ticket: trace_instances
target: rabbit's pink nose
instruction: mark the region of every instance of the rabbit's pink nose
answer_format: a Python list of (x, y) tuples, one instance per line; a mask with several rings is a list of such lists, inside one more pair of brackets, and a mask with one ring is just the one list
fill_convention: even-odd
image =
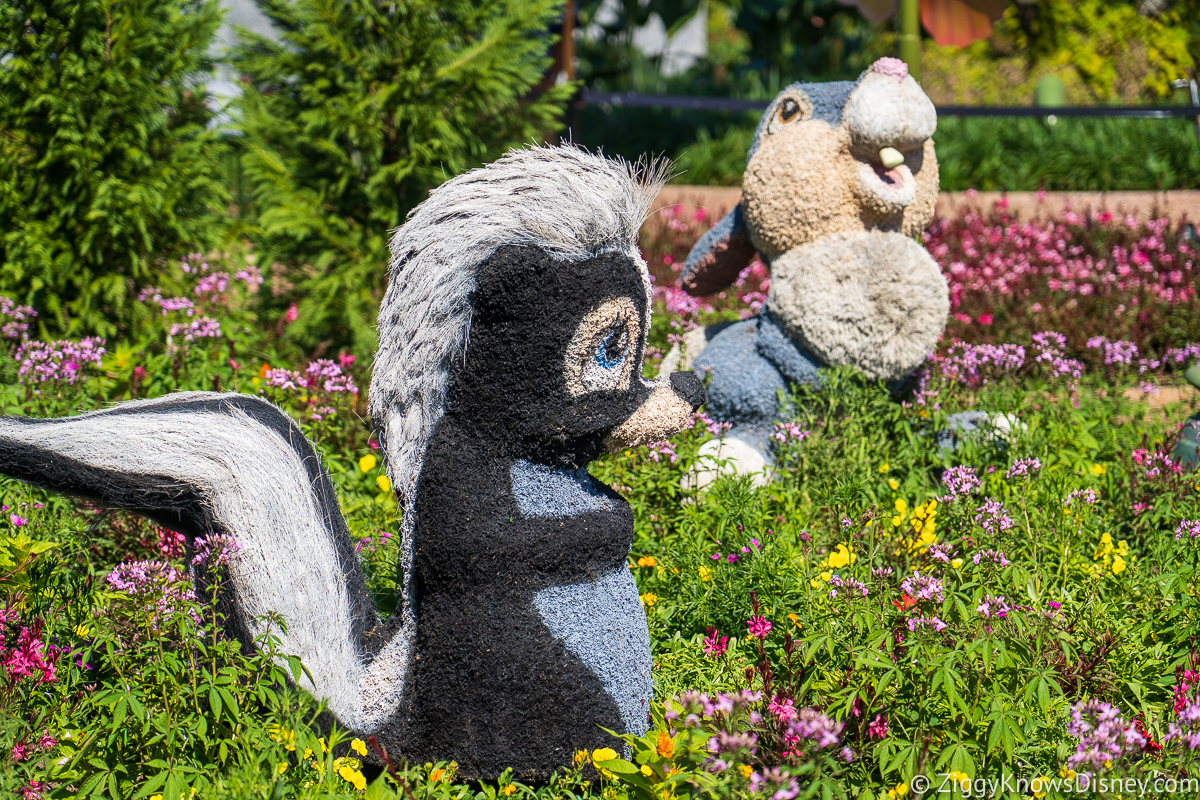
[(906, 63), (899, 59), (891, 57), (882, 57), (869, 67), (869, 71), (879, 73), (893, 78), (899, 81), (903, 81), (909, 74), (908, 68)]

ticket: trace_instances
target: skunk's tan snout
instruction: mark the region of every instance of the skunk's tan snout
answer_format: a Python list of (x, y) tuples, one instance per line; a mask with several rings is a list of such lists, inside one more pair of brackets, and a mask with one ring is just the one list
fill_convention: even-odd
[(668, 381), (643, 382), (644, 399), (632, 414), (610, 432), (605, 441), (606, 448), (612, 451), (664, 440), (688, 427), (692, 421), (691, 414), (703, 404), (705, 397), (703, 386), (697, 376), (691, 372), (673, 372)]

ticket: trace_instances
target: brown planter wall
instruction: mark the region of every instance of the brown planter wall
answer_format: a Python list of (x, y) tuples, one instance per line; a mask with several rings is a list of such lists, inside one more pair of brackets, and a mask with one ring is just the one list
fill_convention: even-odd
[[(1136, 192), (1138, 191), (1105, 193), (1095, 192), (1048, 192), (1041, 201), (1036, 192), (981, 192), (971, 198), (964, 192), (944, 192), (939, 195), (936, 212), (941, 216), (952, 215), (965, 206), (990, 209), (993, 204), (1006, 196), (1009, 210), (1022, 218), (1037, 216), (1056, 216), (1064, 210), (1064, 204), (1069, 202), (1071, 210), (1081, 213), (1088, 211), (1107, 211), (1121, 215), (1131, 214), (1141, 221), (1154, 216), (1168, 216), (1176, 223), (1185, 218), (1192, 222), (1200, 222), (1200, 191)], [(655, 210), (681, 204), (687, 208), (703, 207), (714, 214), (723, 215), (740, 200), (740, 189), (736, 187), (720, 187), (673, 185), (665, 188), (656, 201)]]

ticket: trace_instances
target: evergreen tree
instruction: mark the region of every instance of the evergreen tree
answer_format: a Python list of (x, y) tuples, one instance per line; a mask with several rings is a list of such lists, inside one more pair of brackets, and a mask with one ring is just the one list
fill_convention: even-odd
[(153, 282), (155, 261), (216, 243), (228, 200), (216, 135), (206, 129), (213, 118), (201, 82), (212, 66), (205, 53), (221, 19), (218, 0), (8, 0), (0, 5), (0, 290), (36, 307), (48, 333), (115, 335), (129, 324), (131, 288)]
[(243, 30), (231, 62), (246, 84), (239, 106), (245, 138), (242, 165), (245, 184), (251, 189), (257, 245), (276, 294), (285, 302), (299, 302), (299, 318), (287, 330), (307, 347), (350, 344), (364, 352), (374, 348), (374, 314), (385, 282), (388, 236), (430, 189), (451, 176), (500, 155), (506, 149), (553, 135), (572, 86), (559, 86), (533, 99), (527, 96), (550, 64), (548, 27), (562, 12), (561, 0), (255, 0), (281, 36), (279, 43)]

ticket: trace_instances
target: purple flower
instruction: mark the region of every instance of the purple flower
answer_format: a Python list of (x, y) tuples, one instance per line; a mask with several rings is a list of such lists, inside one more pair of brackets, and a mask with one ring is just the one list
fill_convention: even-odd
[(921, 617), (909, 618), (907, 621), (907, 626), (910, 632), (915, 632), (918, 627), (926, 628), (938, 632), (945, 630), (948, 626), (936, 616), (931, 617)]
[(1078, 770), (1098, 771), (1108, 769), (1125, 754), (1140, 752), (1147, 740), (1129, 723), (1124, 720), (1118, 710), (1107, 703), (1094, 699), (1076, 704), (1072, 708), (1072, 716), (1067, 726), (1069, 732), (1078, 739), (1076, 752), (1068, 758), (1068, 767)]
[(191, 561), (193, 566), (202, 566), (211, 570), (221, 567), (227, 567), (241, 549), (240, 545), (229, 534), (216, 534), (205, 538), (196, 538), (194, 545), (195, 553)]
[(98, 365), (106, 352), (103, 338), (90, 337), (78, 341), (62, 340), (47, 343), (29, 340), (24, 341), (16, 351), (14, 359), (19, 362), (18, 379), (25, 383), (28, 378), (37, 383), (57, 381), (73, 384), (78, 380), (84, 366)]
[(9, 515), (9, 519), (11, 523), (15, 527), (21, 527), (27, 524), (28, 520), (14, 513)]
[(985, 498), (985, 504), (975, 509), (976, 513), (974, 521), (981, 526), (986, 533), (994, 535), (1012, 527), (1014, 522), (1006, 513), (1002, 503), (991, 498)]
[(941, 543), (936, 543), (931, 545), (927, 548), (926, 553), (930, 558), (948, 564), (954, 552), (949, 544)]
[(1191, 539), (1200, 537), (1200, 520), (1185, 520), (1180, 522), (1175, 531), (1175, 539), (1179, 540), (1185, 536)]
[(837, 575), (833, 575), (830, 580), (830, 584), (833, 588), (830, 592), (830, 598), (836, 598), (839, 586), (845, 588), (848, 593), (859, 593), (864, 598), (868, 596), (868, 590), (865, 584), (857, 580), (851, 578), (843, 579)]
[(1097, 500), (1097, 495), (1095, 491), (1091, 489), (1078, 489), (1071, 491), (1064, 501), (1064, 506), (1069, 506), (1074, 500), (1078, 499), (1089, 505), (1094, 505)]
[(914, 570), (913, 574), (902, 581), (901, 588), (904, 593), (918, 600), (935, 600), (939, 602), (944, 601), (942, 581), (931, 575), (921, 576), (918, 570)]
[(1004, 568), (1010, 563), (1002, 551), (988, 549), (977, 552), (973, 557), (973, 563), (979, 565), (982, 561), (986, 561)]
[(752, 794), (765, 796), (769, 794), (771, 800), (792, 800), (799, 794), (800, 788), (799, 782), (788, 774), (783, 772), (780, 767), (773, 767), (760, 772), (752, 772), (750, 778), (750, 790)]
[(1026, 459), (1018, 459), (1011, 465), (1006, 475), (1007, 479), (1012, 480), (1021, 477), (1028, 477), (1031, 473), (1041, 469), (1041, 464), (1037, 458), (1030, 458)]
[(986, 618), (991, 618), (1004, 619), (1012, 609), (1008, 604), (1005, 597), (1002, 595), (997, 597), (986, 596), (977, 608), (977, 612), (982, 616)]
[(966, 466), (958, 466), (945, 469), (942, 478), (950, 494), (946, 497), (953, 497), (970, 494), (979, 489), (982, 484), (973, 469)]

